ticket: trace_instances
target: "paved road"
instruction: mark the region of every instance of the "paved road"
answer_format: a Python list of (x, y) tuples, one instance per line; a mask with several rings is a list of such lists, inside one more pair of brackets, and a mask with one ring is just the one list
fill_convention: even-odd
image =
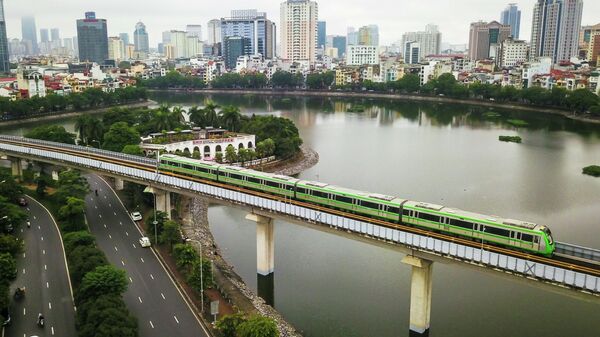
[[(32, 199), (28, 198), (29, 204), (27, 208), (32, 228), (25, 226), (20, 230), (25, 241), (25, 252), (18, 257), (18, 277), (11, 287), (11, 297), (16, 287), (26, 286), (26, 294), (24, 298), (11, 303), (12, 325), (5, 330), (5, 335), (9, 337), (35, 336), (76, 336), (75, 327), (75, 314), (63, 249), (57, 226), (46, 209)], [(45, 328), (38, 328), (37, 323), (37, 314), (42, 312), (46, 321)]]
[(111, 264), (126, 270), (130, 283), (124, 299), (129, 309), (138, 319), (140, 336), (149, 337), (153, 336), (162, 337), (166, 336), (173, 337), (209, 336), (201, 325), (152, 250), (148, 248), (141, 248), (138, 241), (141, 235), (138, 229), (117, 197), (107, 184), (96, 175), (87, 175), (92, 191), (98, 190), (98, 196), (91, 192), (86, 199), (86, 215), (90, 229), (95, 236), (99, 247), (105, 252)]

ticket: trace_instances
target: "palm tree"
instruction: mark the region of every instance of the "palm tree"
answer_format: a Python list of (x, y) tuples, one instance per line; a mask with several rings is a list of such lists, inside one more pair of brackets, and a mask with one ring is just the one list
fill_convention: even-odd
[(183, 113), (186, 111), (180, 106), (176, 106), (174, 107), (173, 107), (170, 113), (170, 117), (172, 124), (172, 128), (176, 127), (185, 122), (185, 117), (184, 119)]
[(206, 125), (206, 115), (204, 110), (197, 107), (198, 106), (193, 106), (195, 107), (190, 108), (188, 112), (189, 118), (192, 123), (196, 126), (201, 127), (205, 127)]
[(165, 111), (159, 108), (159, 109), (155, 110), (153, 118), (155, 131), (160, 132), (163, 130), (171, 130), (171, 119), (169, 110)]
[(238, 132), (241, 119), (242, 116), (238, 107), (232, 106), (231, 105), (225, 107), (220, 111), (219, 115), (222, 125), (226, 127), (230, 131)]
[(218, 116), (216, 110), (220, 107), (211, 101), (208, 101), (206, 105), (203, 109), (205, 114), (205, 118), (206, 126), (215, 126), (218, 122)]
[(88, 144), (89, 134), (89, 130), (91, 122), (91, 119), (89, 115), (83, 114), (78, 117), (75, 123), (75, 130), (77, 131), (79, 135), (79, 139), (82, 143), (87, 145)]
[(98, 118), (90, 118), (90, 123), (87, 130), (88, 134), (88, 142), (92, 144), (89, 145), (95, 146), (93, 145), (97, 143), (99, 148), (103, 140), (104, 132), (104, 125), (102, 121)]

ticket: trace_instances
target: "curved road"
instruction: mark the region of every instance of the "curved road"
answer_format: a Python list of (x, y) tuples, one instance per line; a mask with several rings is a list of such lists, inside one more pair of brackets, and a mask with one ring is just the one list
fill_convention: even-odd
[[(11, 308), (12, 324), (5, 330), (5, 336), (9, 337), (34, 336), (76, 336), (74, 307), (62, 243), (57, 226), (51, 216), (45, 208), (35, 200), (28, 198), (29, 203), (27, 210), (31, 224), (31, 229), (25, 225), (20, 230), (25, 243), (25, 252), (19, 256), (17, 261), (18, 271), (17, 280), (11, 285)], [(19, 300), (13, 300), (12, 295), (17, 287), (26, 286), (26, 296)], [(37, 313), (43, 313), (46, 322), (45, 329), (37, 326)]]
[(158, 259), (152, 249), (140, 247), (138, 240), (142, 236), (139, 230), (114, 192), (102, 179), (94, 175), (86, 175), (92, 191), (98, 190), (98, 197), (92, 192), (86, 198), (86, 216), (91, 231), (96, 237), (97, 244), (106, 254), (111, 264), (126, 270), (130, 283), (127, 291), (124, 295), (124, 299), (129, 309), (138, 319), (139, 335), (146, 337), (174, 337), (209, 336)]

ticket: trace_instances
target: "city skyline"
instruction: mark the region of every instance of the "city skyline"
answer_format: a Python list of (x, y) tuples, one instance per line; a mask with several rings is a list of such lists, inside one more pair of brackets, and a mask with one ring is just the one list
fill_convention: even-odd
[[(140, 20), (147, 25), (151, 48), (155, 48), (160, 41), (162, 32), (173, 29), (184, 29), (187, 24), (197, 22), (205, 27), (209, 20), (228, 16), (230, 10), (255, 8), (259, 11), (264, 11), (279, 27), (279, 1), (256, 0), (251, 4), (237, 0), (230, 0), (215, 8), (203, 8), (201, 4), (190, 3), (179, 0), (173, 0), (170, 7), (161, 7), (157, 1), (155, 6), (152, 1), (143, 4), (136, 2), (118, 2), (114, 0), (100, 1), (96, 0), (83, 3), (73, 0), (62, 0), (63, 4), (61, 12), (55, 11), (56, 5), (29, 0), (5, 3), (8, 38), (21, 38), (21, 16), (35, 15), (37, 27), (59, 28), (63, 37), (76, 35), (75, 21), (82, 16), (85, 11), (95, 11), (99, 16), (107, 19), (109, 35), (113, 36), (123, 32), (131, 33), (131, 27)], [(498, 20), (498, 15), (511, 1), (490, 0), (484, 4), (475, 0), (460, 0), (444, 3), (434, 0), (413, 1), (402, 5), (402, 11), (388, 11), (399, 4), (390, 0), (384, 0), (377, 7), (368, 7), (361, 1), (355, 0), (341, 1), (319, 2), (319, 20), (327, 21), (327, 35), (345, 35), (348, 26), (358, 27), (373, 24), (379, 25), (381, 45), (389, 45), (400, 41), (404, 32), (420, 30), (425, 24), (432, 23), (438, 25), (445, 43), (462, 44), (468, 42), (470, 23), (480, 20)], [(516, 2), (522, 11), (521, 26), (521, 38), (529, 41), (531, 34), (531, 22), (535, 0)], [(600, 23), (600, 2), (585, 1), (582, 24), (586, 25)], [(185, 6), (186, 11), (180, 10)], [(430, 11), (433, 6), (436, 10)]]

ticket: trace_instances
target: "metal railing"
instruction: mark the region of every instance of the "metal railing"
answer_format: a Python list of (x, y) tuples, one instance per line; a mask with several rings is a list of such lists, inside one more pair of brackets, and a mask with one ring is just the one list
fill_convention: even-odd
[(556, 246), (555, 254), (561, 256), (570, 257), (575, 258), (579, 260), (588, 261), (592, 263), (600, 264), (600, 250), (589, 248), (571, 244), (560, 242), (556, 242), (555, 248)]

